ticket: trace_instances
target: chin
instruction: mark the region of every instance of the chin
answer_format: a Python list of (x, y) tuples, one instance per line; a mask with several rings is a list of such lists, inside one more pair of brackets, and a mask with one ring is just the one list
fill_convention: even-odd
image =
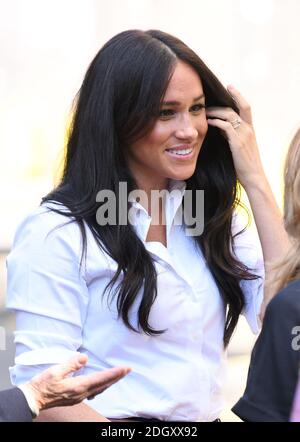
[(184, 181), (188, 179), (193, 175), (195, 171), (195, 167), (193, 168), (188, 169), (190, 170), (186, 170), (175, 173), (170, 176), (170, 178), (175, 180)]

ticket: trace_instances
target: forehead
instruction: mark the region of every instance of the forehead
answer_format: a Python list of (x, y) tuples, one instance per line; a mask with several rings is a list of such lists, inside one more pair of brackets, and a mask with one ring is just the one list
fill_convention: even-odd
[(203, 88), (201, 80), (198, 74), (191, 66), (186, 63), (179, 61), (176, 66), (173, 74), (168, 85), (164, 98), (166, 100), (177, 99), (180, 97), (189, 98), (193, 98), (202, 94), (203, 92)]

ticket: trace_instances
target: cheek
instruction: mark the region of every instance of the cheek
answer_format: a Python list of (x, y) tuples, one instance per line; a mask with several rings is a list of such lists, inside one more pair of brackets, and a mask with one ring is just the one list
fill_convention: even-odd
[(208, 130), (208, 125), (206, 116), (204, 116), (198, 124), (197, 127), (198, 132), (200, 136), (205, 137)]
[(153, 146), (154, 145), (158, 146), (160, 145), (164, 145), (165, 143), (171, 135), (172, 133), (172, 129), (171, 125), (167, 125), (165, 121), (163, 125), (161, 122), (157, 122), (154, 128), (148, 136), (147, 140), (148, 144)]

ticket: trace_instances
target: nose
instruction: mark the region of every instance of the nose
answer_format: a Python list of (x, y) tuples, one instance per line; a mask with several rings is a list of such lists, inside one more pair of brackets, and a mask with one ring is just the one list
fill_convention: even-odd
[(186, 140), (191, 141), (195, 140), (198, 136), (198, 131), (195, 126), (191, 120), (191, 118), (189, 115), (181, 118), (180, 123), (179, 121), (176, 129), (175, 134), (175, 135), (178, 139), (182, 139)]

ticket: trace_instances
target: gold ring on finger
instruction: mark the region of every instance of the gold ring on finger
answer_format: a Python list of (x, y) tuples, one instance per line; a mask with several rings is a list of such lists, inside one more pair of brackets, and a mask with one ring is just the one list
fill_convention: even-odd
[(241, 118), (238, 118), (230, 122), (233, 128), (236, 129), (240, 126), (242, 121)]

